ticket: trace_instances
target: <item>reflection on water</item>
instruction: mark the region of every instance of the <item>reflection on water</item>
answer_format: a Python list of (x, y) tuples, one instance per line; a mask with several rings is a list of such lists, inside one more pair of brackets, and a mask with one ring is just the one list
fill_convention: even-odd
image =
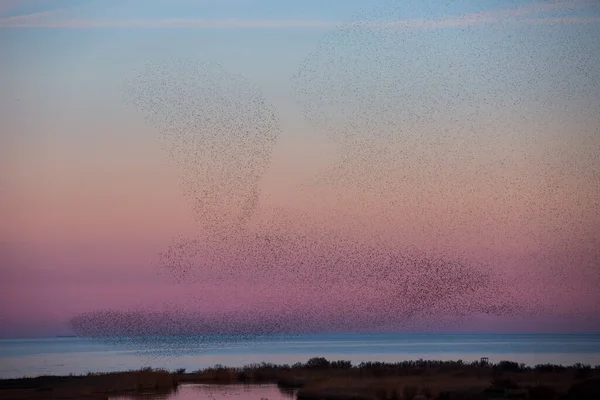
[(110, 400), (199, 400), (203, 399), (214, 400), (228, 399), (245, 400), (287, 400), (294, 399), (295, 395), (293, 391), (278, 388), (277, 385), (217, 385), (189, 384), (187, 385), (182, 385), (175, 391), (170, 394), (152, 394), (132, 396), (122, 396), (110, 397)]

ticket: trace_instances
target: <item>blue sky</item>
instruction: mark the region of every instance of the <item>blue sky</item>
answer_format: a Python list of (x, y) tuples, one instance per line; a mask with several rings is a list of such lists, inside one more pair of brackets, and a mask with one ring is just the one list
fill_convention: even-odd
[[(291, 96), (290, 78), (297, 73), (300, 63), (313, 52), (325, 52), (319, 45), (335, 36), (335, 27), (356, 15), (397, 24), (387, 29), (398, 32), (388, 51), (397, 52), (397, 74), (407, 76), (423, 70), (430, 90), (462, 106), (466, 116), (474, 112), (476, 102), (492, 108), (502, 104), (504, 113), (515, 115), (540, 112), (584, 114), (583, 120), (594, 121), (597, 115), (593, 110), (600, 96), (600, 2), (587, 0), (531, 1), (488, 0), (484, 1), (419, 1), (313, 0), (291, 1), (261, 0), (125, 0), (4, 0), (0, 9), (0, 47), (3, 57), (0, 78), (0, 118), (13, 126), (24, 123), (22, 115), (26, 106), (29, 116), (45, 116), (56, 126), (66, 122), (66, 115), (95, 114), (100, 107), (106, 114), (104, 120), (130, 120), (122, 100), (123, 84), (134, 71), (143, 68), (146, 63), (174, 56), (216, 61), (232, 72), (245, 75), (262, 89), (269, 100), (276, 103), (288, 138), (311, 135)], [(357, 51), (359, 44), (349, 44), (342, 33), (334, 49), (343, 57)], [(442, 92), (432, 82), (442, 82), (454, 89)], [(80, 134), (80, 129), (60, 129), (65, 136)], [(28, 134), (44, 135), (41, 126), (27, 130)], [(404, 91), (410, 95), (416, 84), (409, 81)], [(528, 100), (528, 105), (509, 103), (512, 99)], [(360, 58), (371, 53), (363, 48)]]
[[(60, 65), (86, 62), (111, 64), (105, 72), (130, 67), (152, 56), (187, 55), (211, 58), (257, 76), (262, 84), (277, 86), (280, 78), (289, 77), (302, 59), (315, 49), (322, 37), (344, 21), (359, 16), (363, 18), (381, 18), (399, 23), (398, 30), (416, 38), (415, 43), (442, 48), (473, 46), (479, 43), (494, 47), (494, 36), (503, 44), (496, 57), (513, 57), (508, 62), (520, 62), (522, 56), (534, 63), (547, 63), (552, 68), (568, 68), (569, 57), (561, 59), (552, 58), (552, 46), (572, 46), (575, 58), (594, 51), (600, 20), (600, 7), (597, 2), (582, 0), (560, 1), (401, 1), (352, 1), (200, 0), (149, 1), (143, 0), (6, 0), (0, 10), (0, 46), (6, 56), (4, 66), (12, 73), (2, 75), (7, 81), (14, 81), (12, 74), (19, 70), (19, 75), (35, 74), (39, 80), (42, 59), (45, 68), (66, 70)], [(388, 3), (398, 5), (385, 7), (383, 15), (374, 10)], [(587, 79), (583, 73), (568, 79)], [(411, 43), (407, 41), (404, 51), (411, 52)], [(481, 68), (473, 62), (468, 68)], [(524, 55), (536, 52), (536, 58)], [(101, 61), (95, 57), (103, 54)]]
[[(108, 25), (119, 21), (132, 23), (136, 20), (159, 21), (173, 18), (192, 20), (223, 20), (227, 19), (250, 20), (271, 20), (336, 22), (359, 15), (363, 17), (377, 14), (377, 10), (383, 7), (386, 11), (380, 18), (390, 18), (390, 3), (397, 12), (392, 12), (394, 19), (406, 20), (429, 19), (440, 19), (468, 15), (482, 19), (490, 16), (495, 19), (515, 17), (598, 17), (598, 5), (592, 0), (554, 0), (540, 1), (490, 0), (478, 1), (470, 0), (438, 1), (434, 0), (422, 1), (408, 0), (404, 1), (390, 0), (367, 1), (363, 0), (335, 0), (323, 1), (315, 0), (293, 1), (261, 0), (175, 0), (171, 1), (163, 0), (144, 1), (138, 0), (5, 0), (0, 8), (3, 26), (27, 25), (32, 26), (43, 26), (51, 21), (62, 26), (72, 26), (74, 19), (85, 21), (92, 25), (102, 21)], [(492, 13), (487, 15), (475, 15), (478, 13)]]

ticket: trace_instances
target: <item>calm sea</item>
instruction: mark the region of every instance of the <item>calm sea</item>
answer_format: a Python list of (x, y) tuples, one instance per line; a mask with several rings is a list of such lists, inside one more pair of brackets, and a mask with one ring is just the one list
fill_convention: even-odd
[(462, 360), (471, 361), (487, 356), (493, 362), (504, 360), (520, 362), (530, 365), (549, 363), (570, 365), (578, 362), (593, 365), (600, 365), (600, 334), (331, 334), (258, 337), (243, 340), (227, 339), (205, 336), (103, 339), (77, 338), (0, 339), (0, 378), (4, 378), (53, 374), (59, 375), (106, 371), (117, 371), (148, 366), (169, 369), (185, 368), (190, 371), (213, 365), (238, 366), (259, 362), (284, 363), (304, 362), (315, 356), (322, 356), (332, 360), (349, 360), (356, 363), (363, 361), (400, 361), (410, 359)]

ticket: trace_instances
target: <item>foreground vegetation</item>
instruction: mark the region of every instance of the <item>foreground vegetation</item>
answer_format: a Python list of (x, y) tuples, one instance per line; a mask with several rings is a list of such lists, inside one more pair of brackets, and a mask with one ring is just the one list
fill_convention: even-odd
[(492, 364), (485, 362), (465, 363), (461, 361), (410, 361), (395, 363), (367, 362), (354, 366), (348, 361), (329, 361), (323, 358), (312, 358), (308, 362), (291, 365), (258, 364), (237, 368), (218, 366), (189, 373), (183, 370), (172, 371), (147, 369), (114, 373), (93, 373), (77, 376), (47, 376), (0, 380), (0, 399), (84, 399), (95, 400), (106, 399), (110, 396), (141, 393), (156, 393), (167, 394), (175, 391), (181, 383), (233, 384), (276, 383), (283, 392), (296, 395), (299, 400), (350, 400), (459, 399), (526, 398), (533, 400), (575, 400), (600, 399), (600, 366), (594, 367), (578, 364), (569, 367), (557, 365), (540, 365), (531, 367), (508, 361)]

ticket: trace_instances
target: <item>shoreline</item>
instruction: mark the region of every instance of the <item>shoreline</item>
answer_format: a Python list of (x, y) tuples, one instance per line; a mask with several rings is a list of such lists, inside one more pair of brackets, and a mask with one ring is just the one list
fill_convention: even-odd
[[(600, 399), (600, 366), (577, 364), (569, 366), (545, 364), (532, 367), (509, 361), (490, 363), (483, 360), (473, 362), (417, 360), (394, 363), (368, 362), (354, 365), (349, 361), (330, 361), (321, 357), (315, 357), (303, 363), (277, 365), (264, 363), (232, 368), (217, 365), (191, 372), (182, 369), (171, 371), (148, 368), (129, 371), (60, 376), (53, 375), (0, 380), (0, 399), (12, 400), (31, 399), (83, 399), (98, 400), (120, 395), (133, 395), (141, 393), (171, 394), (182, 384), (277, 384), (280, 390), (295, 394), (299, 400), (390, 400), (413, 399), (415, 395), (422, 394), (428, 399), (452, 399), (483, 398), (493, 392), (495, 396), (512, 391), (514, 397), (526, 392), (529, 399), (587, 399), (588, 392)], [(570, 392), (579, 391), (576, 397), (568, 397)], [(541, 397), (535, 397), (537, 392)]]

